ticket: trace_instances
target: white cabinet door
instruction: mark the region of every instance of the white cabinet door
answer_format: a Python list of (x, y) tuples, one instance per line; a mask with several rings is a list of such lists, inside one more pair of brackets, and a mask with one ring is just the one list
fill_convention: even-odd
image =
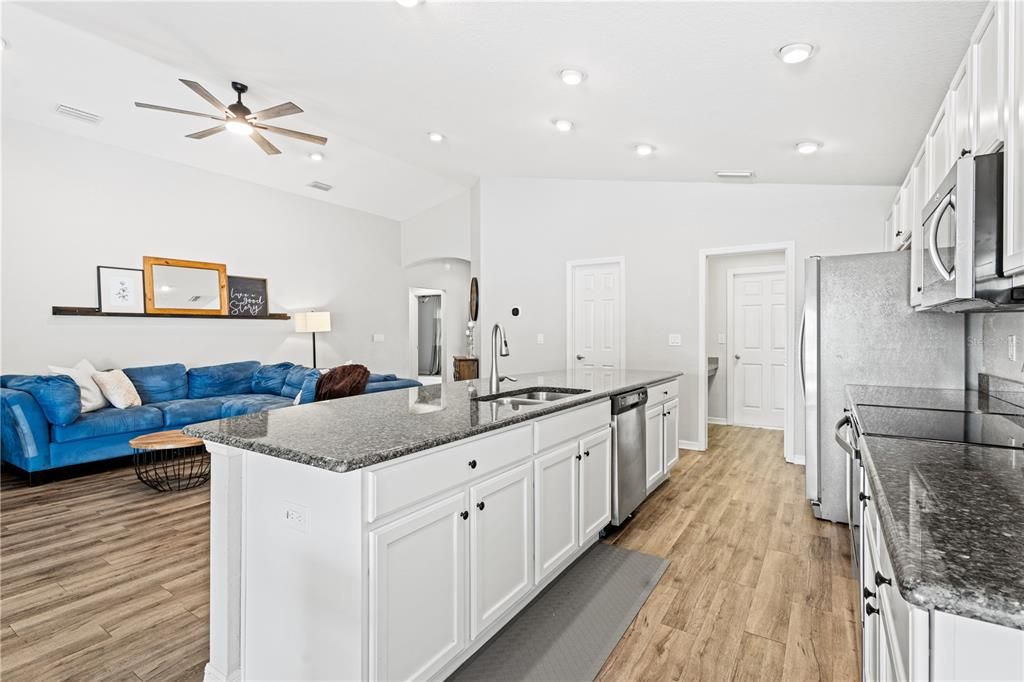
[(895, 203), (886, 216), (884, 223), (885, 243), (888, 248), (894, 250), (898, 249), (898, 241), (895, 235), (897, 220), (897, 207)]
[(1004, 271), (1015, 274), (1024, 273), (1024, 9), (1019, 2), (1000, 5), (1000, 12), (1006, 16), (1009, 59), (1006, 61), (1009, 66), (1007, 102), (1008, 117), (1004, 163), (1005, 213), (1005, 252), (1003, 262)]
[(481, 631), (501, 616), (533, 587), (533, 548), (532, 463), (527, 463), (474, 486), (470, 489), (470, 593), (471, 637), (475, 639)]
[(664, 474), (664, 454), (663, 439), (664, 437), (662, 404), (646, 409), (646, 476), (648, 493), (661, 481)]
[(466, 638), (465, 616), (468, 507), (465, 492), (460, 492), (369, 533), (370, 561), (370, 678), (386, 680), (424, 679), (432, 676), (465, 646)]
[(975, 155), (991, 152), (1005, 139), (1003, 115), (1005, 96), (1005, 76), (1008, 63), (1005, 53), (1005, 41), (1004, 28), (1006, 5), (1011, 3), (992, 2), (986, 9), (972, 39), (973, 63), (973, 125), (974, 145), (972, 149)]
[(929, 132), (926, 143), (928, 147), (928, 195), (934, 193), (953, 165), (951, 120), (950, 109), (950, 97), (948, 92)]
[(913, 305), (919, 305), (921, 301), (923, 285), (924, 252), (922, 248), (927, 237), (922, 222), (922, 212), (927, 200), (927, 147), (926, 143), (918, 153), (911, 171), (913, 192), (912, 212), (913, 226), (913, 233), (911, 249), (911, 300)]
[(873, 549), (868, 542), (861, 546), (861, 602), (862, 606), (861, 616), (863, 625), (862, 632), (862, 679), (866, 681), (873, 681), (878, 679), (879, 673), (879, 634), (881, 620), (879, 612), (867, 613), (866, 608), (869, 604), (872, 609), (878, 608), (878, 598), (863, 599), (865, 589), (875, 593), (876, 589), (873, 578), (875, 569), (872, 555)]
[(578, 541), (580, 546), (609, 523), (611, 516), (611, 430), (607, 428), (600, 432), (581, 441), (579, 445), (581, 455), (579, 479), (579, 494), (580, 504)]
[(672, 467), (679, 458), (678, 443), (678, 417), (679, 399), (673, 399), (665, 404), (663, 410), (663, 425), (664, 469), (666, 474), (670, 473)]
[(538, 583), (555, 570), (578, 546), (578, 468), (577, 457), (582, 458), (578, 448), (578, 442), (572, 442), (536, 459), (534, 463), (535, 545), (535, 576)]
[(952, 127), (951, 148), (953, 160), (959, 158), (964, 150), (969, 152), (973, 150), (972, 132), (971, 88), (972, 56), (973, 50), (969, 50), (955, 74), (950, 89), (950, 114), (952, 118)]

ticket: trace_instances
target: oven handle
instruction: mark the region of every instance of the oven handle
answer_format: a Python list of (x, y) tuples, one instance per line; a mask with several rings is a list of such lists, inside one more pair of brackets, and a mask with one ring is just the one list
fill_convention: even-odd
[(847, 413), (836, 422), (834, 429), (834, 436), (836, 441), (845, 452), (852, 457), (856, 457), (855, 451), (845, 437), (842, 432), (845, 427), (851, 426), (851, 416)]
[(955, 272), (955, 265), (947, 269), (940, 259), (938, 252), (938, 225), (947, 210), (951, 210), (955, 213), (956, 209), (952, 191), (945, 196), (936, 209), (928, 230), (928, 239), (929, 255), (933, 266), (939, 275), (946, 281), (953, 281)]

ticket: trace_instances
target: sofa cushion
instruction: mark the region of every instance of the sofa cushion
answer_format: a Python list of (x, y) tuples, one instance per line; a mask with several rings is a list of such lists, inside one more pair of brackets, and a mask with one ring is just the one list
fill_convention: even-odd
[(120, 409), (113, 406), (84, 414), (72, 424), (52, 427), (53, 442), (60, 443), (131, 432), (161, 429), (164, 425), (164, 416), (160, 410), (150, 405)]
[(176, 427), (220, 418), (223, 405), (226, 401), (235, 396), (222, 396), (197, 399), (185, 399), (153, 403), (149, 406), (159, 409), (163, 414), (163, 426), (168, 427)]
[(188, 397), (188, 377), (185, 366), (179, 363), (161, 365), (129, 368), (123, 368), (124, 372), (132, 382), (138, 392), (143, 404), (182, 399)]
[(295, 364), (290, 362), (284, 362), (271, 365), (262, 365), (256, 371), (252, 381), (252, 392), (259, 394), (271, 394), (280, 396), (283, 387), (288, 374), (291, 369), (295, 367)]
[(252, 384), (255, 373), (260, 366), (259, 361), (245, 361), (202, 367), (195, 367), (188, 370), (188, 398), (201, 398), (252, 393)]
[(225, 418), (249, 414), (292, 405), (292, 400), (284, 397), (265, 394), (250, 394), (252, 395), (235, 396), (229, 397), (224, 403), (221, 410), (221, 418)]
[(313, 393), (315, 396), (315, 382), (321, 374), (319, 370), (299, 365), (295, 365), (289, 372), (280, 393), (281, 396), (293, 399), (303, 391), (307, 379), (313, 377)]
[(368, 383), (374, 383), (386, 381), (394, 381), (398, 379), (397, 375), (393, 374), (377, 374), (371, 373), (368, 380)]
[(31, 394), (38, 404), (47, 420), (52, 424), (60, 426), (70, 424), (80, 417), (81, 411), (81, 396), (79, 387), (72, 378), (66, 375), (46, 376), (33, 376), (11, 377), (6, 383), (7, 388), (23, 391)]
[(417, 387), (422, 385), (419, 381), (408, 379), (398, 379), (391, 381), (380, 381), (372, 383), (368, 383), (364, 392), (365, 394)]

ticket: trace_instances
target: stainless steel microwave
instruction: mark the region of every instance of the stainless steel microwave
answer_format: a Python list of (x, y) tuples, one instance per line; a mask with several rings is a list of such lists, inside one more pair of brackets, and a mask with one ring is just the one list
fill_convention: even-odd
[(1024, 310), (1024, 286), (1013, 287), (1012, 278), (1004, 275), (1002, 268), (1003, 234), (1003, 152), (976, 156), (966, 155), (957, 161), (926, 205), (922, 213), (923, 259), (920, 309), (952, 312)]

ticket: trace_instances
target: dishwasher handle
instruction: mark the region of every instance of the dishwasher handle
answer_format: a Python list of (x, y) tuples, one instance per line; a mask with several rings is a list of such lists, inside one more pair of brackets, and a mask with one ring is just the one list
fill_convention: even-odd
[(621, 394), (612, 397), (612, 415), (618, 415), (623, 413), (644, 406), (648, 401), (648, 392), (646, 388)]

